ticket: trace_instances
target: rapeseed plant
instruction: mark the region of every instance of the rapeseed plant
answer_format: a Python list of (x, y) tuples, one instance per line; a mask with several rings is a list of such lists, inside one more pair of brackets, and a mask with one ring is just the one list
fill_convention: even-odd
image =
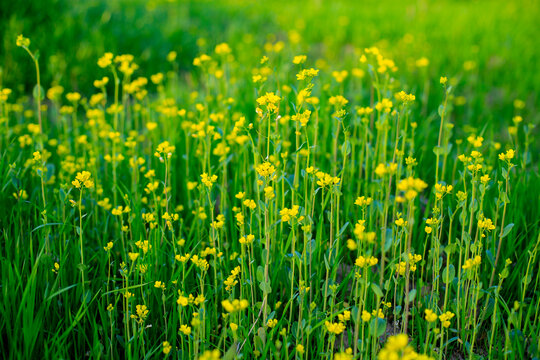
[[(334, 63), (314, 56), (299, 34), (290, 32), (287, 42), (270, 36), (266, 45), (245, 51), (239, 44), (223, 42), (212, 45), (202, 38), (186, 84), (175, 82), (179, 54), (171, 50), (165, 60), (176, 72), (158, 72), (145, 77), (134, 55), (106, 53), (97, 60), (97, 73), (92, 94), (70, 91), (54, 84), (45, 92), (41, 87), (37, 56), (29, 50), (30, 40), (20, 36), (15, 43), (29, 53), (38, 72), (34, 107), (15, 99), (10, 89), (0, 89), (0, 115), (7, 126), (0, 133), (5, 158), (0, 167), (7, 180), (2, 203), (8, 205), (10, 223), (2, 227), (7, 246), (2, 254), (12, 264), (25, 264), (20, 272), (2, 271), (1, 288), (13, 287), (16, 278), (25, 284), (14, 289), (25, 305), (1, 307), (17, 325), (37, 325), (43, 338), (35, 341), (48, 349), (67, 347), (71, 357), (91, 356), (105, 348), (108, 357), (140, 358), (154, 356), (207, 359), (257, 358), (420, 359), (508, 355), (515, 358), (538, 356), (539, 318), (538, 227), (525, 212), (524, 204), (537, 195), (532, 188), (537, 182), (532, 145), (533, 132), (523, 133), (527, 118), (526, 104), (516, 100), (507, 137), (488, 129), (469, 128), (455, 112), (460, 79), (456, 76), (428, 77), (429, 59), (421, 56), (411, 63), (427, 83), (438, 82), (443, 104), (432, 110), (422, 83), (406, 83), (404, 59), (391, 60), (389, 51), (375, 46), (353, 50), (353, 58)], [(15, 334), (12, 350), (28, 339)], [(22, 314), (36, 312), (42, 323)], [(76, 286), (82, 287), (82, 298), (73, 294)], [(30, 295), (43, 304), (27, 304)], [(36, 355), (30, 343), (24, 355)], [(473, 71), (477, 65), (467, 62), (466, 71)], [(79, 268), (81, 279), (72, 274)]]

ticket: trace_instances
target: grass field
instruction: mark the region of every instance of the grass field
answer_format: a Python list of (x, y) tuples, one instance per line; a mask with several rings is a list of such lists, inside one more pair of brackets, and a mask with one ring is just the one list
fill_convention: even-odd
[(256, 3), (244, 1), (76, 1), (50, 0), (19, 5), (4, 3), (0, 20), (0, 182), (0, 357), (9, 359), (148, 358), (209, 359), (540, 359), (540, 269), (539, 72), (540, 3), (532, 1), (283, 1)]

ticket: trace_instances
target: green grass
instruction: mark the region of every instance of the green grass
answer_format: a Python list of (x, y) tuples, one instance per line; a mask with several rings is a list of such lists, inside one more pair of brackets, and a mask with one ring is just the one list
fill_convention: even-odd
[[(538, 358), (540, 354), (540, 260), (540, 179), (538, 165), (538, 50), (536, 46), (538, 4), (531, 2), (331, 2), (277, 2), (257, 5), (241, 1), (213, 2), (92, 2), (71, 5), (59, 0), (42, 7), (14, 9), (0, 19), (3, 44), (0, 95), (0, 298), (0, 348), (5, 358), (212, 358), (216, 349), (222, 358), (327, 359), (386, 359), (414, 352), (434, 358)], [(96, 64), (106, 51), (134, 54), (109, 63)], [(396, 64), (382, 70), (373, 46)], [(320, 70), (305, 79), (297, 75), (311, 67)], [(29, 44), (15, 43), (19, 32), (31, 38)], [(292, 63), (296, 55), (306, 55), (306, 62)], [(171, 50), (178, 52), (176, 58), (165, 59)], [(93, 85), (107, 75), (109, 83)], [(348, 70), (343, 80), (334, 72)], [(53, 34), (42, 30), (55, 24)], [(425, 56), (428, 66), (416, 63)], [(137, 63), (133, 74), (125, 70)]]

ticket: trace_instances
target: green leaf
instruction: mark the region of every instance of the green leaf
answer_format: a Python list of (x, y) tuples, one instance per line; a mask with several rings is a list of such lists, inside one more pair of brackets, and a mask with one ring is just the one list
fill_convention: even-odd
[(47, 176), (46, 181), (49, 181), (55, 173), (55, 168), (54, 164), (48, 163), (47, 165), (46, 163), (47, 172)]
[(346, 222), (339, 231), (338, 233), (338, 237), (342, 237), (341, 236), (344, 232), (348, 226), (349, 224), (349, 222)]
[(392, 232), (390, 228), (390, 231), (387, 231), (387, 234), (384, 246), (384, 251), (387, 252), (390, 248), (392, 244), (393, 240)]
[(383, 296), (383, 295), (382, 291), (378, 285), (374, 283), (372, 283), (371, 286), (372, 290), (378, 298), (382, 298)]
[(80, 271), (86, 271), (88, 269), (88, 265), (84, 264), (78, 264), (77, 267), (79, 270)]
[(442, 279), (445, 284), (448, 284), (452, 282), (455, 277), (455, 269), (454, 265), (450, 264), (450, 265), (446, 267), (443, 271), (442, 275)]
[(230, 347), (227, 352), (226, 352), (222, 358), (222, 360), (232, 360), (236, 358), (236, 354), (237, 342), (235, 341)]
[(48, 224), (43, 224), (38, 226), (32, 230), (32, 233), (46, 226), (61, 225), (63, 225), (63, 223), (46, 223)]
[[(43, 88), (43, 87), (36, 85), (35, 85), (33, 89), (33, 97), (36, 99), (42, 100), (45, 98), (45, 92)], [(39, 95), (38, 92), (38, 88), (39, 90)]]
[(385, 320), (378, 317), (374, 317), (370, 322), (369, 325), (369, 329), (370, 333), (375, 333), (376, 330), (377, 338), (381, 336), (385, 333), (386, 329), (386, 322)]
[(385, 319), (377, 318), (377, 336), (378, 338), (382, 336), (386, 332), (386, 328), (387, 324)]
[(264, 278), (264, 270), (262, 266), (258, 266), (257, 268), (256, 275), (257, 281), (262, 282)]
[(20, 180), (14, 176), (12, 174), (11, 179), (11, 181), (13, 185), (16, 189), (19, 189), (21, 185), (20, 184)]
[[(357, 321), (358, 315), (359, 310), (358, 307), (354, 306), (351, 310), (351, 317), (356, 324)], [(360, 319), (359, 318), (360, 322), (360, 324), (362, 320)]]
[(73, 284), (62, 289), (57, 291), (49, 296), (46, 300), (49, 301), (55, 297), (66, 291), (67, 291), (72, 288), (79, 285), (78, 284), (78, 283), (74, 284)]
[(266, 342), (266, 337), (267, 333), (266, 332), (266, 328), (264, 327), (259, 327), (257, 331), (257, 333), (263, 344), (267, 343)]
[(262, 339), (258, 336), (254, 336), (254, 341), (255, 347), (260, 353), (263, 349), (264, 345)]
[(454, 244), (450, 244), (445, 247), (444, 251), (449, 255), (450, 255), (455, 252), (457, 246), (454, 242)]
[(446, 147), (443, 148), (443, 154), (446, 156), (450, 154), (452, 147), (452, 143), (448, 143)]
[(408, 295), (407, 302), (409, 303), (413, 301), (415, 299), (417, 291), (416, 289), (411, 289), (413, 290), (410, 290)]
[(445, 113), (445, 107), (442, 105), (440, 105), (438, 109), (438, 113), (440, 117), (443, 117)]
[(263, 293), (265, 295), (270, 294), (272, 291), (270, 284), (267, 282), (263, 281), (259, 283), (259, 287)]
[(495, 260), (493, 254), (490, 250), (486, 250), (486, 256), (491, 266), (493, 267), (494, 265)]
[(324, 256), (324, 261), (326, 270), (329, 271), (330, 267), (326, 254)]
[(351, 145), (349, 140), (348, 140), (344, 142), (341, 147), (341, 151), (343, 156), (344, 157), (348, 156), (351, 152)]
[(510, 231), (511, 231), (514, 226), (514, 225), (515, 224), (511, 223), (506, 226), (505, 227), (503, 230), (501, 237), (501, 239), (507, 236)]

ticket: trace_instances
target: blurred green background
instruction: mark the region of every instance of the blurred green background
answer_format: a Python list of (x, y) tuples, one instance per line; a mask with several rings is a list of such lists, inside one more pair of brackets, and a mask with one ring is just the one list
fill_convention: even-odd
[[(298, 48), (312, 56), (327, 58), (328, 70), (339, 70), (346, 59), (358, 59), (353, 50), (376, 44), (395, 60), (400, 69), (398, 76), (412, 89), (421, 85), (413, 63), (421, 57), (429, 58), (428, 74), (435, 84), (441, 75), (463, 79), (456, 93), (467, 98), (467, 117), (474, 123), (512, 117), (514, 98), (525, 100), (530, 121), (538, 123), (538, 114), (540, 74), (537, 70), (540, 63), (539, 1), (511, 1), (491, 0), (469, 1), (392, 1), (388, 0), (366, 1), (280, 1), (254, 2), (234, 0), (212, 1), (189, 1), (91, 0), (87, 1), (49, 0), (15, 2), (3, 0), (0, 15), (0, 37), (2, 44), (0, 55), (0, 87), (10, 87), (18, 94), (29, 93), (35, 80), (30, 61), (24, 51), (15, 47), (15, 37), (21, 33), (32, 40), (31, 49), (39, 49), (44, 88), (61, 83), (66, 89), (80, 91), (87, 96), (92, 90), (92, 81), (98, 77), (96, 61), (105, 51), (133, 54), (145, 75), (168, 69), (165, 57), (170, 50), (177, 50), (180, 71), (189, 71), (193, 57), (225, 40), (234, 48), (262, 47), (268, 41), (287, 40), (293, 30), (302, 36), (302, 41)], [(439, 101), (441, 94), (430, 94), (430, 108)], [(201, 49), (197, 43), (199, 37), (207, 40)]]

